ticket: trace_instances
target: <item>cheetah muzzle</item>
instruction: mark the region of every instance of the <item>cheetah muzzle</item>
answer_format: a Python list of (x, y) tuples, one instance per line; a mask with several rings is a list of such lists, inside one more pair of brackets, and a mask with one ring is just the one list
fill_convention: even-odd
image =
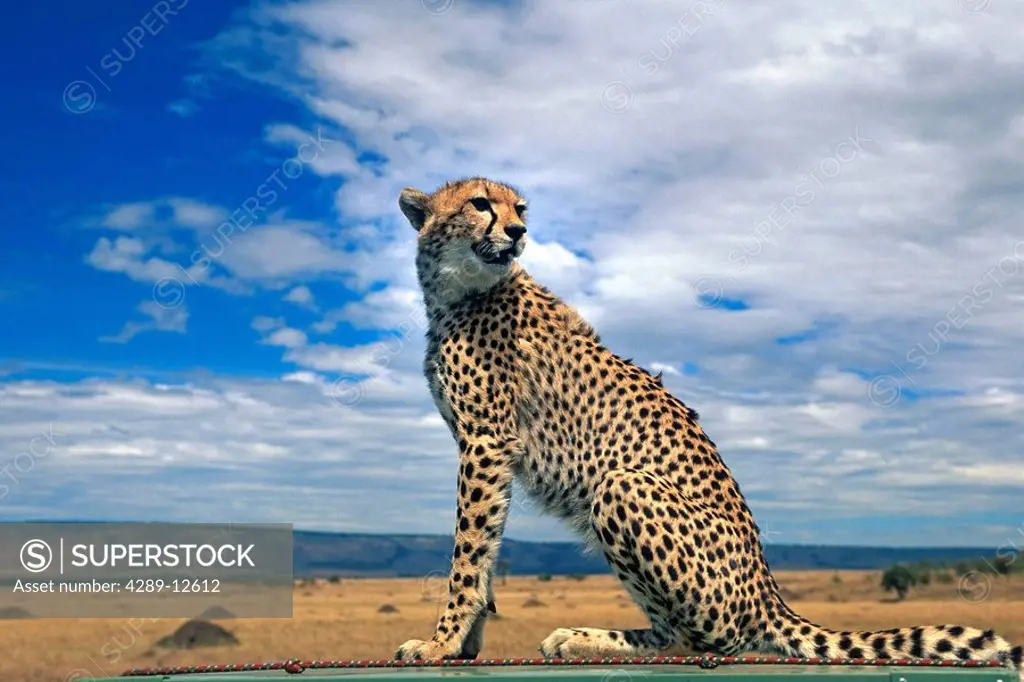
[[(430, 195), (407, 187), (399, 197), (399, 206), (418, 234), (416, 266), (429, 323), (423, 368), (430, 393), (458, 448), (457, 514), (447, 602), (430, 641), (409, 640), (395, 652), (398, 659), (473, 658), (481, 651), (488, 604), (495, 601), (492, 578), (508, 514), (513, 480), (517, 479), (547, 512), (562, 519), (604, 557), (650, 623), (645, 629), (558, 628), (540, 644), (544, 657), (629, 657), (662, 655), (671, 650), (722, 655), (762, 652), (786, 656), (849, 659), (933, 658), (943, 660), (997, 660), (1018, 671), (1023, 647), (1013, 647), (992, 631), (957, 625), (907, 627), (876, 631), (833, 631), (799, 616), (784, 601), (763, 554), (759, 529), (735, 479), (698, 421), (698, 415), (664, 387), (660, 379), (606, 348), (597, 333), (577, 312), (527, 274), (515, 259), (522, 252), (526, 201), (515, 188), (482, 177), (449, 182)], [(470, 244), (474, 258), (488, 267), (464, 267)]]
[(482, 262), (488, 265), (508, 265), (521, 254), (516, 251), (521, 249), (518, 242), (503, 248), (490, 241), (482, 241), (474, 244), (472, 250)]

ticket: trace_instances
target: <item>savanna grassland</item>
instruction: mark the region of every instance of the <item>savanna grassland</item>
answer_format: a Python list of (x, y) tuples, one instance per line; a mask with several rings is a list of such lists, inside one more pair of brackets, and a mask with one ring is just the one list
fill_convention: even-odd
[[(408, 639), (429, 637), (441, 605), (442, 581), (407, 579), (346, 579), (339, 581), (297, 581), (294, 594), (294, 616), (290, 619), (229, 619), (213, 621), (234, 635), (239, 643), (188, 650), (167, 649), (156, 646), (157, 640), (173, 633), (185, 619), (38, 619), (0, 620), (0, 679), (7, 681), (68, 681), (75, 678), (116, 676), (129, 668), (200, 663), (262, 661), (296, 657), (315, 659), (390, 658), (397, 646)], [(881, 589), (879, 571), (783, 571), (776, 573), (788, 602), (797, 612), (825, 626), (844, 629), (874, 629), (921, 624), (962, 623), (995, 630), (1014, 643), (1024, 642), (1024, 574), (984, 577), (988, 582), (965, 593), (956, 580), (915, 587), (903, 602)], [(483, 657), (536, 656), (538, 643), (557, 626), (636, 627), (645, 625), (642, 616), (613, 577), (604, 575), (584, 577), (511, 577), (495, 586), (498, 617), (488, 624)]]

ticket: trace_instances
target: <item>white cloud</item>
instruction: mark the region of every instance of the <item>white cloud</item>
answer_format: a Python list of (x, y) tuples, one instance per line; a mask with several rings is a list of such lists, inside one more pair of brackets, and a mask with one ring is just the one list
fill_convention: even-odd
[(212, 228), (217, 225), (226, 218), (226, 213), (222, 208), (201, 202), (182, 198), (168, 199), (167, 203), (173, 211), (173, 219), (177, 225), (200, 230)]
[(385, 289), (368, 293), (359, 301), (348, 304), (325, 315), (323, 319), (312, 326), (317, 332), (326, 333), (333, 331), (339, 321), (346, 321), (359, 328), (372, 329), (403, 329), (413, 323), (425, 329), (425, 317), (421, 295), (418, 289), (391, 286)]
[(154, 211), (152, 205), (144, 202), (121, 205), (111, 210), (102, 220), (103, 225), (110, 228), (120, 230), (133, 230), (140, 227), (153, 218)]
[(95, 223), (100, 226), (119, 231), (135, 231), (144, 226), (149, 233), (165, 231), (177, 228), (208, 229), (218, 224), (225, 216), (223, 209), (198, 200), (185, 197), (167, 197), (158, 199), (121, 204), (107, 210)]
[(300, 348), (306, 345), (307, 341), (306, 335), (300, 330), (285, 327), (276, 330), (267, 336), (264, 342), (269, 345), (281, 346), (287, 348)]
[(167, 106), (167, 110), (183, 118), (189, 118), (199, 111), (200, 108), (197, 103), (189, 99), (180, 99), (170, 102)]
[[(235, 295), (250, 295), (261, 287), (273, 290), (291, 286), (293, 278), (303, 277), (355, 281), (362, 257), (345, 251), (342, 244), (323, 232), (321, 225), (304, 221), (289, 220), (278, 214), (272, 215), (266, 224), (255, 226), (250, 221), (244, 231), (224, 222), (230, 213), (224, 208), (186, 199), (173, 199), (161, 204), (172, 212), (172, 217), (154, 226), (157, 232), (143, 237), (100, 237), (86, 258), (87, 263), (100, 270), (122, 273), (134, 281), (168, 286), (180, 291), (188, 287), (207, 286)], [(159, 233), (175, 228), (188, 230), (194, 235), (185, 241), (176, 243)], [(291, 296), (303, 296), (302, 289), (293, 289)], [(173, 260), (163, 256), (176, 255)], [(311, 300), (307, 305), (316, 309)]]
[[(95, 518), (106, 516), (195, 520), (218, 518), (230, 506), (233, 520), (266, 521), (288, 519), (300, 527), (392, 531), (405, 513), (404, 532), (446, 532), (455, 501), (449, 490), (456, 466), (456, 450), (430, 399), (424, 380), (415, 367), (421, 348), (396, 349), (384, 356), (383, 345), (349, 350), (317, 348), (315, 356), (294, 356), (302, 368), (277, 381), (212, 379), (171, 383), (93, 379), (69, 384), (40, 381), (8, 381), (0, 384), (5, 419), (0, 424), (0, 451), (16, 454), (38, 433), (55, 431), (52, 453), (36, 459), (8, 498), (31, 516), (47, 517), (72, 502)], [(951, 538), (942, 523), (952, 523), (963, 509), (997, 518), (1015, 505), (1020, 485), (1001, 454), (990, 454), (971, 437), (987, 420), (983, 408), (964, 408), (955, 397), (909, 407), (905, 420), (935, 419), (947, 424), (948, 431), (907, 443), (896, 426), (844, 433), (801, 416), (805, 405), (796, 394), (739, 413), (731, 398), (706, 385), (670, 377), (676, 394), (699, 393), (704, 425), (720, 445), (755, 510), (765, 521), (793, 523), (793, 509), (833, 525), (824, 536), (808, 536), (811, 541), (873, 542), (867, 531), (846, 523), (869, 514), (917, 514), (936, 517), (932, 530), (903, 540), (913, 544), (998, 544), (1006, 533), (997, 523), (985, 534)], [(509, 530), (512, 537), (564, 538), (560, 523), (517, 512)], [(381, 519), (360, 514), (374, 498), (389, 500)], [(336, 382), (337, 374), (362, 374), (368, 369), (376, 374), (358, 384)], [(955, 490), (961, 504), (951, 513), (947, 497), (931, 491)], [(60, 500), (77, 480), (75, 500)], [(109, 485), (118, 485), (117, 505), (109, 494)], [(1022, 437), (1015, 435), (1008, 447), (1019, 449)], [(202, 486), (187, 485), (198, 477), (207, 482)]]
[(303, 284), (292, 289), (285, 295), (284, 300), (294, 303), (300, 306), (309, 308), (316, 309), (314, 297), (310, 289)]
[(359, 165), (352, 149), (336, 140), (325, 139), (322, 131), (312, 134), (292, 125), (286, 124), (278, 124), (266, 127), (264, 138), (267, 142), (293, 150), (305, 144), (309, 150), (300, 155), (300, 160), (309, 164), (314, 172), (320, 175), (348, 175), (358, 173)]
[(659, 362), (650, 362), (648, 368), (653, 372), (673, 375), (677, 376), (681, 375), (680, 371), (673, 365)]
[[(313, 386), (295, 382), (219, 383), (213, 387), (182, 386), (90, 380), (73, 386), (43, 382), (7, 383), (0, 389), (7, 419), (0, 426), (0, 442), (5, 453), (19, 453), (40, 433), (54, 432), (52, 450), (42, 457), (18, 460), (25, 471), (7, 493), (7, 501), (41, 518), (53, 514), (54, 500), (73, 487), (75, 505), (89, 518), (156, 514), (162, 518), (199, 521), (222, 517), (225, 507), (238, 512), (231, 520), (294, 518), (300, 527), (371, 528), (361, 513), (379, 493), (368, 493), (366, 483), (381, 475), (378, 462), (406, 458), (411, 451), (419, 453), (393, 479), (412, 488), (415, 479), (443, 481), (454, 462), (454, 449), (445, 446), (446, 430), (422, 428), (424, 412), (420, 407), (393, 408), (379, 414), (341, 407)], [(431, 504), (419, 515), (428, 527), (450, 513), (425, 494), (416, 497)], [(298, 512), (286, 498), (297, 491), (305, 499), (309, 512)], [(81, 485), (84, 480), (119, 486), (116, 503), (105, 485)], [(401, 511), (381, 510), (387, 523), (397, 523)], [(199, 470), (207, 485), (190, 485)], [(418, 452), (425, 445), (439, 456)]]
[(265, 316), (257, 316), (251, 323), (252, 328), (256, 330), (264, 333), (286, 325), (285, 319), (277, 318), (272, 318)]
[[(764, 7), (702, 2), (714, 12), (696, 17), (691, 6), (666, 1), (565, 3), (457, 4), (442, 16), (425, 13), (417, 0), (398, 12), (392, 6), (316, 1), (260, 5), (211, 44), (218, 62), (305, 105), (327, 128), (344, 127), (345, 137), (309, 164), (310, 173), (344, 180), (334, 198), (338, 226), (290, 220), (275, 206), (259, 225), (237, 232), (216, 263), (232, 281), (294, 293), (301, 283), (327, 278), (354, 290), (359, 300), (324, 309), (311, 331), (330, 334), (342, 321), (357, 328), (405, 330), (377, 345), (313, 343), (283, 320), (262, 319), (257, 328), (291, 366), (281, 387), (250, 383), (235, 389), (258, 397), (260, 407), (230, 408), (252, 429), (206, 447), (224, 466), (247, 467), (232, 443), (251, 441), (300, 451), (368, 452), (379, 466), (409, 465), (408, 505), (448, 498), (451, 472), (425, 475), (417, 457), (448, 457), (451, 445), (430, 404), (418, 368), (422, 342), (413, 259), (415, 235), (398, 213), (395, 197), (406, 184), (429, 190), (450, 177), (480, 174), (511, 181), (531, 197), (526, 267), (585, 313), (611, 348), (628, 357), (654, 358), (674, 392), (696, 408), (755, 507), (769, 522), (797, 510), (805, 519), (910, 513), (950, 519), (949, 498), (979, 514), (1014, 508), (1020, 486), (992, 474), (999, 466), (1021, 470), (1024, 384), (1012, 374), (1024, 335), (1019, 308), (1024, 299), (1021, 111), (1024, 107), (1024, 46), (1017, 35), (1024, 7), (1006, 3), (975, 16), (955, 3), (899, 5), (877, 1), (854, 6), (788, 2)], [(150, 254), (149, 241), (100, 238), (89, 259), (93, 266), (150, 283), (174, 265)], [(297, 518), (310, 518), (316, 500), (330, 501), (342, 521), (360, 525), (357, 495), (340, 507), (308, 470), (295, 486), (307, 496)], [(356, 403), (297, 417), (291, 401), (340, 393)], [(297, 124), (277, 122), (265, 127), (265, 141), (288, 148), (310, 134)], [(392, 485), (386, 477), (346, 458), (333, 472), (358, 472), (376, 490)], [(136, 204), (107, 227), (135, 231), (152, 217)], [(448, 511), (415, 516), (424, 529), (448, 532)], [(152, 434), (150, 457), (181, 456), (173, 441)], [(399, 441), (379, 448), (390, 417), (404, 420)], [(707, 309), (706, 298), (747, 302), (745, 310)], [(838, 527), (809, 534), (819, 540), (850, 539)], [(356, 151), (386, 160), (357, 165)], [(226, 397), (208, 395), (224, 418)], [(436, 41), (437, 29), (458, 41)], [(939, 525), (933, 539), (950, 540)]]
[(121, 272), (133, 280), (143, 282), (156, 282), (162, 279), (182, 276), (182, 271), (173, 263), (158, 257), (146, 258), (147, 248), (141, 239), (119, 236), (112, 240), (102, 237), (98, 239), (93, 249), (87, 256), (87, 262), (95, 268), (111, 272)]
[(259, 228), (247, 233), (225, 248), (216, 261), (242, 279), (271, 281), (275, 279), (297, 277), (305, 274), (344, 273), (351, 263), (351, 258), (337, 250), (333, 250), (328, 240), (317, 232), (314, 225), (292, 221)]
[(343, 347), (322, 343), (318, 343), (301, 348), (294, 348), (284, 355), (285, 360), (320, 372), (349, 374), (356, 375), (375, 374), (380, 371), (380, 367), (372, 357), (375, 347), (371, 346), (351, 347)]
[(187, 306), (180, 304), (173, 307), (166, 307), (161, 305), (155, 300), (147, 300), (142, 302), (137, 306), (137, 310), (150, 319), (143, 321), (127, 321), (118, 335), (99, 337), (101, 342), (126, 343), (143, 331), (162, 331), (183, 334), (187, 331), (188, 311)]

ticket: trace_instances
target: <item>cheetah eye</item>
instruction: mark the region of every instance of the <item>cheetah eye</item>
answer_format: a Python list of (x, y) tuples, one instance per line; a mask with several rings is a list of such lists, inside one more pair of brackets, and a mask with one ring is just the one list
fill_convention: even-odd
[(474, 198), (470, 200), (470, 201), (476, 210), (483, 212), (490, 211), (491, 207), (490, 203), (487, 199), (481, 198)]
[(519, 218), (522, 220), (528, 206), (520, 204), (515, 206), (515, 210)]

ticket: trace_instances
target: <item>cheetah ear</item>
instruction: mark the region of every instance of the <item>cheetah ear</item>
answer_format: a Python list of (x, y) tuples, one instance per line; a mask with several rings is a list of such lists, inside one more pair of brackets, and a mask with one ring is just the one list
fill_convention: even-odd
[(402, 211), (413, 227), (418, 231), (422, 228), (430, 212), (430, 200), (429, 196), (417, 190), (407, 187), (401, 191), (399, 199), (399, 205)]

